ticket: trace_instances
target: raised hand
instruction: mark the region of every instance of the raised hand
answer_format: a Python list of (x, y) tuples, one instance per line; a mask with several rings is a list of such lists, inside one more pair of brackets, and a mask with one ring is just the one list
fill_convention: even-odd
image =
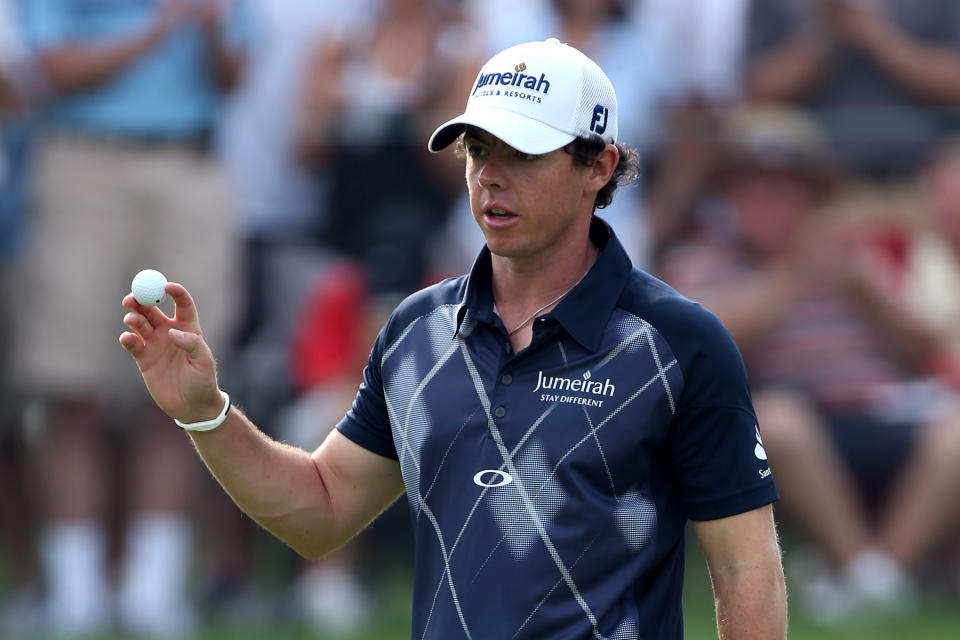
[(891, 17), (887, 8), (881, 3), (874, 0), (849, 0), (841, 3), (832, 2), (829, 14), (831, 26), (835, 35), (844, 41), (868, 51), (889, 42), (890, 37), (894, 35), (900, 30)]
[(159, 407), (170, 416), (186, 423), (202, 421), (214, 418), (222, 409), (224, 402), (217, 385), (216, 367), (212, 352), (204, 340), (200, 328), (196, 306), (188, 291), (180, 284), (170, 282), (164, 289), (175, 302), (174, 318), (169, 318), (159, 307), (146, 307), (138, 303), (132, 294), (128, 294), (121, 303), (129, 310), (122, 321), (132, 330), (120, 334), (120, 343), (135, 359), (149, 392)]

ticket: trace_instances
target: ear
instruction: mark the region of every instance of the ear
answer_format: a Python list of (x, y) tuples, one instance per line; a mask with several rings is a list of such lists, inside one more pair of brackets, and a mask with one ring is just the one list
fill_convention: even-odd
[(608, 143), (603, 150), (598, 153), (590, 169), (586, 185), (586, 190), (590, 192), (597, 192), (605, 186), (613, 176), (619, 161), (619, 152), (616, 146)]

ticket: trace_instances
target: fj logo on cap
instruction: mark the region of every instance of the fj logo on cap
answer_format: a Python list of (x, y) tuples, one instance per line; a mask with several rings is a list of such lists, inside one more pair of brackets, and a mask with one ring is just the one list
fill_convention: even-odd
[(590, 128), (590, 130), (601, 136), (606, 130), (609, 111), (606, 107), (599, 104), (594, 107), (592, 122)]

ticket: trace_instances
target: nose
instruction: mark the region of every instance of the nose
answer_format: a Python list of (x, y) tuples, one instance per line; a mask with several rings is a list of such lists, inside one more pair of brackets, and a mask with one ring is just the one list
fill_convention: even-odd
[(494, 188), (499, 189), (503, 189), (506, 184), (506, 178), (500, 163), (491, 153), (485, 160), (477, 173), (477, 180), (479, 185), (484, 188), (490, 189)]

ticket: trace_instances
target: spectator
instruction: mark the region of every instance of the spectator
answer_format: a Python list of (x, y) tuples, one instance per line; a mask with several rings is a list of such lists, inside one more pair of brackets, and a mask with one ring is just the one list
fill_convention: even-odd
[(923, 315), (941, 337), (940, 349), (929, 357), (930, 370), (953, 386), (960, 387), (960, 333), (957, 329), (960, 318), (960, 194), (958, 190), (960, 174), (960, 139), (953, 137), (940, 142), (931, 155), (931, 160), (925, 168), (920, 182), (930, 217), (923, 220), (919, 233), (915, 233), (905, 245), (904, 273), (901, 281), (908, 303)]
[[(337, 5), (309, 0), (253, 0), (248, 4), (252, 27), (244, 76), (228, 103), (223, 122), (220, 151), (235, 197), (236, 224), (244, 249), (244, 308), (225, 376), (231, 380), (237, 400), (272, 434), (282, 427), (282, 417), (297, 392), (290, 371), (290, 347), (295, 319), (310, 287), (331, 262), (330, 250), (317, 240), (326, 215), (324, 200), (330, 187), (332, 168), (322, 160), (314, 133), (321, 130), (313, 118), (310, 92), (304, 82), (317, 58), (335, 53), (368, 29), (370, 1)], [(231, 543), (218, 545), (223, 554), (209, 574), (214, 579), (208, 590), (215, 596), (210, 606), (229, 608), (232, 602), (250, 595), (250, 547), (257, 532), (248, 519), (237, 520), (231, 504), (214, 521), (238, 524), (236, 529), (217, 533)], [(312, 626), (346, 628), (357, 623), (363, 612), (360, 595), (352, 608), (344, 594), (361, 592), (344, 565), (341, 581), (310, 579), (308, 573), (298, 577), (298, 582), (311, 582), (315, 588), (296, 589), (291, 600)], [(308, 566), (318, 572), (330, 568), (332, 562)]]
[(327, 216), (324, 200), (330, 187), (332, 168), (317, 161), (318, 150), (307, 148), (318, 141), (313, 134), (320, 127), (310, 94), (311, 88), (304, 82), (318, 53), (339, 50), (368, 26), (363, 2), (340, 7), (304, 0), (252, 0), (249, 5), (254, 31), (247, 53), (247, 69), (225, 112), (220, 150), (234, 192), (237, 227), (245, 246), (246, 309), (237, 337), (239, 377), (255, 376), (239, 385), (260, 389), (258, 397), (242, 393), (238, 396), (251, 414), (263, 419), (289, 398), (291, 385), (286, 360), (265, 355), (266, 351), (287, 353), (293, 312), (285, 319), (263, 318), (269, 308), (295, 308), (301, 300), (277, 300), (275, 294), (288, 291), (276, 282), (290, 273), (275, 273), (280, 262), (297, 261), (289, 256), (318, 254), (301, 260), (298, 266), (314, 275), (328, 260), (328, 251), (315, 241)]
[(322, 240), (332, 248), (360, 262), (366, 270), (371, 294), (407, 294), (423, 284), (429, 273), (431, 229), (441, 226), (446, 217), (454, 194), (463, 182), (449, 158), (434, 158), (423, 149), (422, 140), (437, 112), (453, 112), (450, 100), (467, 92), (475, 76), (477, 57), (470, 30), (452, 3), (445, 0), (385, 0), (379, 2), (368, 30), (357, 35), (338, 49), (317, 52), (307, 84), (307, 101), (315, 148), (338, 160), (330, 166), (332, 179)]
[[(18, 5), (10, 0), (0, 0), (0, 299), (13, 300), (13, 266), (24, 242), (23, 231), (29, 208), (27, 186), (34, 129), (32, 109), (43, 98), (43, 81), (22, 38)], [(32, 553), (33, 505), (29, 491), (7, 491), (0, 492), (0, 542), (7, 579), (0, 589), (0, 635), (29, 632), (38, 620), (38, 577)], [(19, 428), (19, 407), (12, 389), (13, 373), (8, 358), (10, 350), (9, 314), (0, 315), (0, 487), (28, 487), (23, 433)]]
[(681, 78), (682, 93), (688, 96), (697, 96), (709, 103), (718, 105), (736, 103), (742, 96), (742, 62), (748, 0), (646, 0), (640, 3), (647, 19), (658, 24), (667, 34), (677, 56), (676, 72)]
[(722, 113), (739, 102), (743, 96), (742, 75), (748, 0), (647, 0), (641, 4), (646, 20), (656, 25), (672, 46), (675, 63), (668, 69), (676, 78), (677, 88), (658, 127), (661, 132), (658, 145), (648, 160), (648, 187), (644, 197), (644, 208), (649, 229), (649, 243), (653, 261), (682, 238), (690, 218), (691, 206), (709, 176), (711, 157), (711, 140)]
[(925, 149), (946, 130), (955, 130), (958, 122), (949, 108), (960, 103), (960, 4), (950, 0), (861, 0), (796, 2), (792, 0), (753, 0), (749, 15), (747, 85), (751, 99), (794, 103), (812, 109), (826, 130), (834, 149), (846, 163), (869, 177), (885, 179), (911, 176), (922, 164)]
[[(285, 29), (286, 61), (276, 47), (251, 61), (249, 83), (241, 90), (233, 124), (233, 142), (247, 143), (248, 158), (234, 157), (247, 163), (249, 185), (240, 191), (251, 198), (242, 203), (251, 238), (249, 257), (262, 295), (256, 295), (259, 321), (251, 323), (242, 370), (256, 374), (243, 385), (265, 397), (254, 414), (285, 441), (302, 442), (324, 439), (329, 412), (345, 411), (353, 397), (341, 397), (345, 387), (356, 388), (357, 361), (322, 358), (325, 373), (307, 380), (293, 372), (295, 363), (304, 361), (303, 342), (294, 337), (312, 295), (325, 298), (324, 289), (353, 290), (359, 320), (378, 297), (410, 292), (427, 278), (425, 233), (445, 212), (447, 195), (430, 176), (444, 172), (443, 163), (423, 150), (424, 127), (434, 124), (429, 114), (450, 93), (466, 57), (458, 15), (450, 3), (415, 0), (372, 0), (342, 8), (313, 3), (272, 8), (274, 30), (280, 28), (280, 14), (298, 27)], [(371, 604), (356, 561), (365, 553), (351, 546), (317, 562), (304, 562), (294, 581), (291, 598), (306, 622), (321, 632), (348, 632), (363, 623)], [(283, 132), (284, 148), (266, 142), (273, 154), (263, 155), (263, 137)], [(345, 347), (347, 335), (322, 332), (311, 325), (307, 330)], [(259, 179), (264, 161), (272, 164), (268, 177), (283, 170), (287, 182)], [(366, 354), (373, 339), (361, 330), (358, 347)], [(251, 125), (254, 104), (269, 125)], [(338, 267), (343, 257), (359, 266), (360, 273)], [(289, 77), (289, 89), (277, 90), (278, 78)]]
[[(15, 306), (13, 356), (21, 391), (45, 412), (45, 430), (37, 464), (45, 525), (40, 545), (47, 599), (46, 619), (52, 632), (84, 633), (104, 629), (111, 620), (112, 596), (108, 570), (109, 544), (106, 521), (114, 504), (126, 500), (127, 519), (117, 603), (119, 620), (129, 631), (170, 636), (188, 629), (192, 614), (184, 598), (191, 558), (191, 529), (186, 513), (200, 477), (182, 443), (132, 382), (131, 371), (110, 331), (109, 299), (128, 289), (131, 276), (143, 267), (176, 264), (196, 280), (209, 307), (210, 335), (215, 341), (224, 337), (232, 290), (234, 244), (225, 184), (207, 149), (220, 95), (239, 75), (240, 10), (215, 2), (166, 1), (154, 3), (23, 2), (25, 32), (57, 96), (50, 112), (49, 129), (37, 158), (36, 207), (24, 256), (21, 303)], [(113, 434), (125, 449), (117, 477), (111, 476), (105, 439), (110, 425), (128, 427)], [(71, 331), (65, 331), (62, 318), (71, 317)]]
[(1, 0), (0, 5), (0, 115), (6, 120), (12, 114), (21, 112), (42, 100), (45, 92), (46, 84), (42, 75), (36, 68), (29, 50), (22, 36), (19, 6), (19, 0)]
[(784, 506), (828, 553), (836, 572), (811, 578), (802, 592), (812, 614), (831, 621), (869, 604), (898, 605), (910, 591), (916, 568), (944, 532), (951, 502), (960, 486), (960, 472), (954, 462), (960, 454), (960, 428), (954, 395), (927, 381), (923, 358), (935, 338), (928, 329), (904, 311), (902, 300), (893, 297), (873, 267), (872, 238), (828, 206), (835, 177), (825, 138), (811, 119), (791, 111), (757, 109), (738, 112), (726, 126), (721, 154), (726, 161), (717, 179), (717, 192), (705, 217), (711, 227), (708, 239), (675, 251), (664, 260), (661, 276), (717, 313), (742, 350), (765, 440), (758, 451), (775, 465)]

